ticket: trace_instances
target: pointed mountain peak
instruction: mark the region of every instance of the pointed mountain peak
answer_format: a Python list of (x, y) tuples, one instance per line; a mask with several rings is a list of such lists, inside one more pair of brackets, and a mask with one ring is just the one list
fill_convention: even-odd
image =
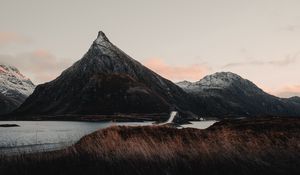
[(97, 44), (105, 42), (109, 42), (109, 40), (106, 36), (104, 32), (100, 31), (99, 30), (98, 35), (95, 41), (93, 41)]

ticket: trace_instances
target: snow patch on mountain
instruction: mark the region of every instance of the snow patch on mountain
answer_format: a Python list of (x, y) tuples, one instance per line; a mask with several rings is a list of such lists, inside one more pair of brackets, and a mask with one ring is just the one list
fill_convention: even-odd
[(162, 87), (168, 91), (169, 91), (168, 86), (165, 79), (160, 76), (154, 72), (150, 70), (134, 59), (127, 54), (112, 43), (109, 40), (103, 32), (99, 30), (97, 38), (94, 41), (89, 50), (82, 59), (77, 62), (71, 67), (66, 70), (66, 72), (84, 72), (85, 74), (106, 73), (128, 74), (133, 78), (138, 80), (142, 80), (146, 77), (158, 83)]
[(19, 70), (15, 67), (3, 64), (0, 64), (0, 93), (8, 97), (12, 97), (13, 98), (19, 95), (26, 97), (30, 95), (33, 91), (35, 87), (35, 85), (27, 78), (19, 72)]
[(243, 77), (242, 79), (239, 75), (229, 72), (217, 72), (217, 73), (210, 75), (206, 76), (202, 79), (194, 84), (197, 85), (201, 85), (204, 89), (204, 87), (215, 88), (225, 88), (229, 86), (235, 82), (238, 81), (243, 81)]
[(184, 80), (185, 81), (177, 82), (176, 84), (183, 89), (185, 89), (194, 83), (188, 81)]
[(230, 72), (218, 72), (211, 75), (206, 76), (202, 79), (196, 82), (183, 81), (181, 82), (175, 83), (184, 90), (188, 92), (201, 92), (206, 89), (225, 89), (233, 85), (238, 85), (243, 86), (254, 87), (255, 85), (249, 81), (244, 79), (238, 75)]

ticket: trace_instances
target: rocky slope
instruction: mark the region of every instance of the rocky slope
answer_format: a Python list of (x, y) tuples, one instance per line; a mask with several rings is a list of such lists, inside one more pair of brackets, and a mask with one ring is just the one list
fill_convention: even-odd
[(177, 85), (196, 98), (198, 108), (195, 112), (207, 116), (225, 117), (236, 116), (234, 117), (243, 116), (262, 116), (266, 115), (279, 116), (300, 116), (300, 104), (293, 101), (276, 97), (265, 92), (250, 81), (242, 78), (240, 76), (230, 72), (219, 72), (205, 77), (199, 81), (193, 83), (186, 81), (177, 83)]
[(33, 91), (35, 87), (35, 86), (30, 80), (20, 73), (18, 69), (12, 66), (9, 66), (4, 64), (0, 64), (0, 114), (2, 114), (10, 112), (18, 107)]
[(85, 114), (113, 114), (120, 113), (124, 114), (137, 113), (167, 113), (171, 110), (176, 109), (182, 111), (189, 110), (192, 104), (187, 93), (170, 81), (160, 76), (144, 66), (129, 56), (110, 42), (103, 32), (100, 31), (97, 37), (86, 54), (82, 58), (67, 69), (58, 77), (53, 81), (37, 86), (33, 94), (16, 110), (14, 114), (27, 115), (46, 115)]
[(298, 103), (300, 104), (300, 97), (296, 96), (292, 97), (286, 99), (291, 102)]

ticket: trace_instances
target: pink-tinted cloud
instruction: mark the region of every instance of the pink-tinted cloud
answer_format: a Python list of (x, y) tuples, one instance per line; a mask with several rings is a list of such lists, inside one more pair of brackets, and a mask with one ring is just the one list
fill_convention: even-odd
[(29, 41), (30, 40), (26, 37), (16, 33), (10, 32), (0, 32), (0, 45), (5, 45), (13, 43), (25, 43)]
[(62, 71), (71, 65), (73, 61), (68, 59), (66, 59), (58, 58), (49, 52), (43, 49), (39, 49), (32, 52), (26, 53), (18, 54), (14, 56), (6, 55), (0, 55), (0, 62), (14, 66), (18, 68), (21, 72), (23, 74), (31, 79), (35, 84), (39, 84), (45, 82), (50, 81), (54, 79), (58, 76), (59, 76)]
[(290, 98), (288, 97), (299, 96), (300, 98), (300, 85), (286, 85), (275, 89), (268, 86), (266, 86), (263, 84), (256, 84), (257, 86), (266, 92), (272, 95), (284, 98)]
[(146, 59), (143, 63), (143, 64), (157, 73), (168, 79), (175, 81), (180, 81), (184, 80), (195, 81), (199, 80), (208, 72), (209, 68), (197, 64), (187, 65), (173, 65), (167, 64), (161, 59), (155, 58), (151, 58), (153, 59)]
[(265, 84), (254, 82), (254, 84), (265, 92), (271, 94), (271, 95), (275, 95), (276, 97), (276, 92), (275, 94), (273, 89), (269, 87), (264, 85)]
[(289, 97), (296, 96), (300, 96), (300, 85), (288, 85), (286, 86), (285, 86), (276, 92), (277, 95), (281, 97)]
[(33, 55), (36, 57), (52, 57), (53, 55), (49, 52), (45, 50), (41, 49), (40, 49), (33, 51), (32, 54)]

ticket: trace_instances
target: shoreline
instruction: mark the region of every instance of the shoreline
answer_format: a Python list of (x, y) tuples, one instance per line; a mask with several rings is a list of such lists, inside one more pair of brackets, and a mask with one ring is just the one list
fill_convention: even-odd
[(100, 130), (83, 137), (74, 145), (62, 150), (17, 156), (10, 157), (0, 156), (0, 172), (7, 174), (54, 174), (94, 174), (95, 172), (103, 174), (150, 174), (220, 174), (224, 175), (229, 174), (270, 174), (274, 175), (285, 174), (299, 174), (300, 170), (300, 118), (257, 118), (255, 119), (227, 120), (219, 121), (208, 128), (202, 130), (189, 128), (177, 129), (165, 126), (142, 126), (138, 127), (120, 126), (115, 126)]
[[(22, 135), (21, 131), (25, 129), (28, 135), (21, 140), (15, 137), (15, 133), (9, 137), (13, 140), (18, 139), (18, 141), (14, 142), (16, 145), (13, 146), (13, 143), (6, 139), (2, 140), (7, 145), (3, 145), (0, 149), (1, 154), (11, 155), (11, 153), (16, 154), (19, 152), (29, 153), (40, 152), (45, 152), (50, 148), (54, 150), (58, 150), (66, 147), (72, 144), (60, 144), (63, 143), (74, 143), (80, 139), (76, 137), (75, 142), (71, 135), (69, 139), (67, 137), (61, 138), (58, 136), (61, 134), (65, 135), (69, 135), (70, 132), (77, 133), (76, 135), (80, 135), (84, 136), (96, 131), (96, 130), (104, 129), (111, 126), (159, 126), (153, 122), (146, 121), (140, 122), (92, 122), (89, 124), (80, 124), (82, 121), (0, 121), (0, 125), (3, 123), (13, 123), (17, 124), (21, 126), (21, 128), (14, 129), (10, 130), (2, 129), (2, 131), (10, 131), (18, 133)], [(212, 120), (210, 121), (198, 121), (187, 124), (180, 125), (170, 124), (166, 125), (169, 127), (172, 127), (180, 129), (183, 128), (193, 128), (204, 129), (217, 121)], [(49, 134), (53, 135), (46, 140), (42, 138), (37, 139), (39, 143), (36, 145), (36, 140), (32, 140), (32, 138), (37, 136), (39, 132), (34, 131), (37, 130), (41, 130), (38, 128), (54, 131), (54, 132), (49, 132)], [(73, 126), (79, 126), (81, 125), (93, 128), (91, 132), (87, 132), (83, 134), (80, 134), (83, 132), (77, 132)], [(56, 130), (62, 130), (64, 125), (71, 127), (74, 130), (70, 130), (65, 133), (59, 131), (55, 132)], [(30, 127), (29, 129), (28, 126), (39, 126), (39, 127), (30, 131)], [(48, 132), (41, 131), (44, 137)], [(91, 122), (84, 121), (82, 123), (89, 123)], [(25, 141), (28, 144), (21, 144)], [(4, 137), (9, 136), (9, 132), (8, 135), (3, 135)], [(54, 128), (51, 126), (60, 126)], [(97, 129), (95, 127), (99, 126), (99, 128)], [(28, 140), (23, 140), (27, 138)], [(8, 145), (12, 144), (12, 146)]]
[(138, 114), (140, 115), (134, 114), (123, 115), (119, 115), (115, 114), (117, 115), (42, 115), (22, 116), (15, 116), (13, 117), (8, 115), (2, 116), (0, 116), (0, 121), (85, 121), (94, 122), (92, 121), (98, 122), (113, 121), (120, 122), (124, 121), (125, 122), (130, 122), (155, 121), (159, 121), (168, 119), (168, 114)]

